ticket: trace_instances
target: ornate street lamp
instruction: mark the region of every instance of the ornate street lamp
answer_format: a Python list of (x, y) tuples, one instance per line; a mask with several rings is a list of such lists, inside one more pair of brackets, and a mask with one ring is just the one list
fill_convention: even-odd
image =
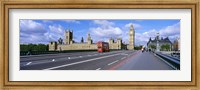
[(159, 33), (157, 33), (157, 41), (156, 50), (157, 52), (160, 51), (159, 46)]

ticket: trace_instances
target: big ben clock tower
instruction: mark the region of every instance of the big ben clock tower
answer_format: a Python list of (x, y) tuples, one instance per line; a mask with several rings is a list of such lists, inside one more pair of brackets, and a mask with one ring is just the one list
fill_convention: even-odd
[(129, 44), (128, 48), (129, 50), (133, 50), (134, 48), (135, 34), (135, 33), (134, 29), (133, 24), (131, 24), (129, 34)]

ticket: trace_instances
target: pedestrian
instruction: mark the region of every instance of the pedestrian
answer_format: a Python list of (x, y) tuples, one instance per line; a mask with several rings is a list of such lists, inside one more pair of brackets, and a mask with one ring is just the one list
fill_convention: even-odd
[(27, 55), (31, 55), (31, 51), (30, 49), (27, 53)]

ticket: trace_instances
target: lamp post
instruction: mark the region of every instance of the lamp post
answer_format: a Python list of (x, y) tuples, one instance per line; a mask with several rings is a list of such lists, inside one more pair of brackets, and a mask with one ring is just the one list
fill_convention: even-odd
[(156, 40), (157, 38), (156, 50), (157, 52), (160, 51), (159, 46), (159, 33), (157, 33), (157, 37)]

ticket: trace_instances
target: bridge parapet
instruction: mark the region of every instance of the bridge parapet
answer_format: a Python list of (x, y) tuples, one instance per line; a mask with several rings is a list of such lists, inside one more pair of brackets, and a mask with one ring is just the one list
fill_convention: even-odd
[(169, 56), (165, 54), (163, 54), (159, 52), (155, 53), (155, 54), (162, 59), (169, 65), (173, 68), (177, 70), (180, 70), (180, 59), (172, 57), (173, 56)]

